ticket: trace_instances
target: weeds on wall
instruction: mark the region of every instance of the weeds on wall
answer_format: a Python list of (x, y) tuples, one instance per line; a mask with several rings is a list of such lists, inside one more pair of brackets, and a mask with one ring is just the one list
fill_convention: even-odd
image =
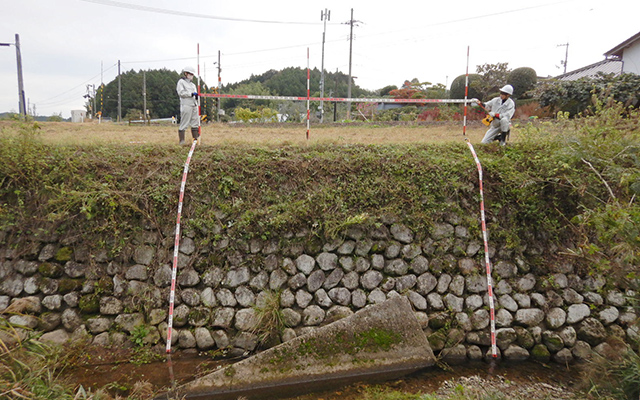
[(252, 332), (258, 336), (259, 340), (263, 343), (275, 338), (278, 338), (286, 327), (285, 324), (280, 303), (281, 297), (281, 293), (278, 291), (265, 291), (266, 295), (262, 304), (254, 306), (255, 318), (255, 323)]
[[(234, 146), (200, 147), (188, 179), (183, 217), (188, 227), (198, 232), (203, 244), (216, 242), (223, 236), (247, 239), (254, 237), (269, 239), (306, 231), (324, 240), (339, 236), (357, 221), (360, 225), (376, 224), (382, 215), (392, 215), (418, 233), (418, 239), (428, 234), (433, 222), (452, 215), (477, 232), (477, 171), (466, 146), (462, 142), (443, 145), (329, 145), (265, 147)], [(637, 127), (638, 113), (623, 114), (616, 108), (604, 103), (593, 116), (544, 122), (535, 121), (515, 127), (521, 140), (506, 147), (477, 146), (485, 173), (486, 212), (492, 241), (498, 247), (516, 249), (531, 241), (567, 245), (571, 257), (589, 262), (633, 264), (638, 257), (635, 230), (638, 226), (637, 194), (640, 190)], [(53, 233), (102, 236), (95, 241), (116, 255), (125, 248), (133, 232), (149, 226), (162, 233), (172, 227), (185, 155), (171, 146), (45, 146), (38, 138), (38, 124), (18, 122), (0, 134), (0, 156), (5, 160), (0, 167), (0, 225), (14, 237)], [(581, 240), (568, 246), (577, 232)]]
[(53, 348), (39, 341), (23, 327), (12, 324), (4, 318), (0, 318), (0, 398), (13, 400), (24, 399), (69, 399), (73, 398), (65, 384), (60, 380), (55, 368), (56, 362), (55, 352)]

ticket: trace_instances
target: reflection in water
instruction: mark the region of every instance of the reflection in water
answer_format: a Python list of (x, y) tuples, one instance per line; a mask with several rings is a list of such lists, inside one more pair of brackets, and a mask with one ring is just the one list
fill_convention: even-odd
[(174, 373), (173, 369), (173, 365), (171, 355), (171, 353), (167, 353), (167, 364), (169, 373), (170, 385), (171, 391), (174, 391), (176, 387), (176, 382)]
[[(135, 383), (141, 381), (151, 382), (156, 393), (174, 392), (176, 388), (185, 383), (208, 374), (228, 364), (239, 360), (216, 359), (205, 353), (187, 352), (178, 352), (174, 354), (167, 354), (165, 360), (138, 365), (128, 362), (105, 363), (65, 369), (63, 375), (68, 380), (91, 390), (107, 387), (112, 395), (126, 396), (130, 393), (125, 388), (132, 388)], [(489, 379), (499, 377), (515, 382), (542, 382), (570, 385), (578, 375), (579, 367), (574, 365), (571, 369), (556, 364), (546, 365), (531, 362), (511, 363), (500, 360), (487, 359), (483, 362), (470, 362), (441, 369), (436, 367), (428, 368), (398, 380), (388, 381), (383, 378), (370, 383), (385, 385), (392, 385), (393, 389), (427, 393), (436, 391), (445, 380), (468, 376), (485, 376)], [(358, 386), (354, 380), (350, 382), (341, 382), (341, 387), (323, 387), (321, 393), (310, 395), (309, 400), (321, 396), (326, 399), (355, 399)], [(284, 389), (277, 398), (292, 397), (310, 391), (310, 384), (294, 387), (286, 394)], [(250, 399), (265, 399), (258, 393), (244, 395)], [(346, 395), (352, 392), (352, 397)]]

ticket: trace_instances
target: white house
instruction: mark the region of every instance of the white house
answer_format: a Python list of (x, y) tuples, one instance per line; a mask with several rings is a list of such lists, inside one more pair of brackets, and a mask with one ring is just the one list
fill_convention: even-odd
[(640, 74), (640, 33), (638, 33), (613, 48), (605, 53), (605, 59), (600, 61), (561, 75), (557, 76), (556, 79), (561, 80), (576, 80), (581, 78), (594, 76), (599, 72), (610, 74), (618, 75), (622, 73), (631, 73)]
[(620, 60), (622, 63), (622, 72), (629, 73), (640, 74), (640, 32), (621, 43), (605, 53), (604, 54), (608, 60)]

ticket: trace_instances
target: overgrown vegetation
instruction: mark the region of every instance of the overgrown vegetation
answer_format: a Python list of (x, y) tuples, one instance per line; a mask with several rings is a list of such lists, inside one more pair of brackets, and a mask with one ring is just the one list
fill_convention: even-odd
[(0, 398), (13, 400), (22, 399), (73, 399), (68, 388), (60, 379), (56, 367), (57, 357), (54, 349), (38, 341), (21, 327), (13, 325), (3, 318), (0, 318)]
[[(256, 237), (278, 239), (284, 235), (306, 232), (313, 238), (325, 240), (343, 234), (348, 226), (377, 224), (382, 215), (393, 216), (423, 236), (434, 222), (453, 215), (479, 236), (476, 167), (464, 142), (451, 144), (433, 145), (316, 145), (305, 147), (239, 146), (199, 147), (192, 162), (185, 196), (184, 223), (198, 234), (199, 245), (214, 244), (224, 236), (232, 240)], [(476, 146), (484, 169), (486, 213), (493, 246), (521, 252), (527, 245), (561, 249), (556, 256), (567, 257), (585, 270), (637, 288), (637, 269), (640, 264), (640, 207), (636, 198), (640, 192), (640, 143), (638, 135), (638, 112), (616, 103), (595, 102), (592, 115), (573, 119), (562, 113), (556, 121), (529, 123), (516, 128), (522, 140), (503, 148), (495, 146)], [(34, 236), (57, 234), (92, 238), (93, 245), (104, 247), (112, 255), (122, 254), (130, 237), (145, 225), (154, 227), (160, 232), (173, 225), (185, 152), (169, 146), (58, 146), (42, 144), (37, 123), (16, 123), (0, 134), (0, 237), (20, 253)], [(23, 390), (22, 384), (27, 378), (3, 380), (7, 390)], [(6, 358), (3, 363), (8, 376), (23, 367)], [(553, 263), (543, 263), (544, 252), (535, 268), (544, 268)], [(264, 313), (278, 318), (276, 306)]]
[(638, 399), (640, 392), (640, 354), (629, 346), (622, 345), (621, 343), (614, 343), (615, 351), (610, 352), (609, 357), (596, 356), (590, 362), (591, 366), (584, 375), (584, 390), (590, 394), (592, 398), (611, 400), (625, 400)]
[[(360, 224), (375, 224), (381, 215), (394, 215), (417, 232), (428, 232), (432, 223), (446, 215), (456, 215), (473, 228), (477, 217), (477, 175), (468, 149), (463, 142), (443, 145), (332, 145), (264, 147), (228, 146), (199, 148), (191, 166), (183, 213), (186, 225), (197, 230), (204, 244), (216, 242), (222, 236), (247, 239), (252, 237), (275, 238), (304, 230), (321, 239), (335, 238), (354, 217), (368, 215)], [(477, 146), (485, 172), (485, 190), (489, 227), (493, 243), (515, 249), (531, 240), (568, 247), (567, 254), (593, 268), (622, 268), (628, 276), (638, 261), (638, 209), (636, 197), (640, 190), (640, 164), (637, 132), (638, 114), (634, 111), (623, 117), (621, 106), (599, 105), (593, 117), (526, 124), (517, 128), (522, 141), (506, 148)], [(161, 230), (172, 225), (185, 154), (164, 146), (123, 146), (81, 147), (44, 145), (38, 138), (39, 125), (31, 123), (17, 123), (0, 137), (0, 225), (12, 239), (55, 233), (94, 236), (94, 232), (111, 232), (97, 242), (115, 256), (123, 250), (128, 237), (141, 227), (143, 221)]]
[(277, 339), (285, 328), (284, 316), (283, 316), (280, 303), (281, 299), (281, 293), (278, 291), (266, 291), (263, 303), (259, 305), (254, 306), (255, 316), (255, 324), (253, 329), (253, 333), (258, 335), (259, 339), (262, 343)]
[(556, 112), (560, 111), (567, 112), (572, 116), (583, 114), (593, 115), (598, 112), (598, 108), (593, 101), (594, 96), (600, 102), (606, 103), (612, 101), (623, 104), (625, 108), (637, 109), (640, 104), (638, 93), (640, 89), (640, 76), (632, 73), (626, 73), (618, 75), (600, 73), (594, 77), (587, 77), (572, 81), (547, 81), (537, 89), (541, 105), (553, 108)]

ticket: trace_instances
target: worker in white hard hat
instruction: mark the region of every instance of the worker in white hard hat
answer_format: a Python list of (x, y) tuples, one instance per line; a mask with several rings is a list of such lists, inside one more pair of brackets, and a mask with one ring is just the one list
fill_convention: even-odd
[[(484, 104), (484, 108), (493, 119), (489, 125), (489, 127), (481, 143), (486, 144), (492, 143), (494, 140), (498, 140), (501, 145), (505, 145), (510, 132), (511, 119), (515, 112), (515, 102), (510, 98), (513, 94), (513, 86), (507, 84), (501, 88), (499, 97), (496, 97)], [(474, 99), (481, 107), (483, 102)]]
[(180, 145), (185, 144), (185, 130), (190, 126), (192, 136), (194, 140), (199, 139), (199, 130), (200, 120), (198, 110), (198, 94), (196, 85), (192, 81), (196, 73), (194, 67), (186, 66), (181, 72), (181, 77), (177, 84), (176, 90), (180, 99), (180, 110), (179, 141)]

